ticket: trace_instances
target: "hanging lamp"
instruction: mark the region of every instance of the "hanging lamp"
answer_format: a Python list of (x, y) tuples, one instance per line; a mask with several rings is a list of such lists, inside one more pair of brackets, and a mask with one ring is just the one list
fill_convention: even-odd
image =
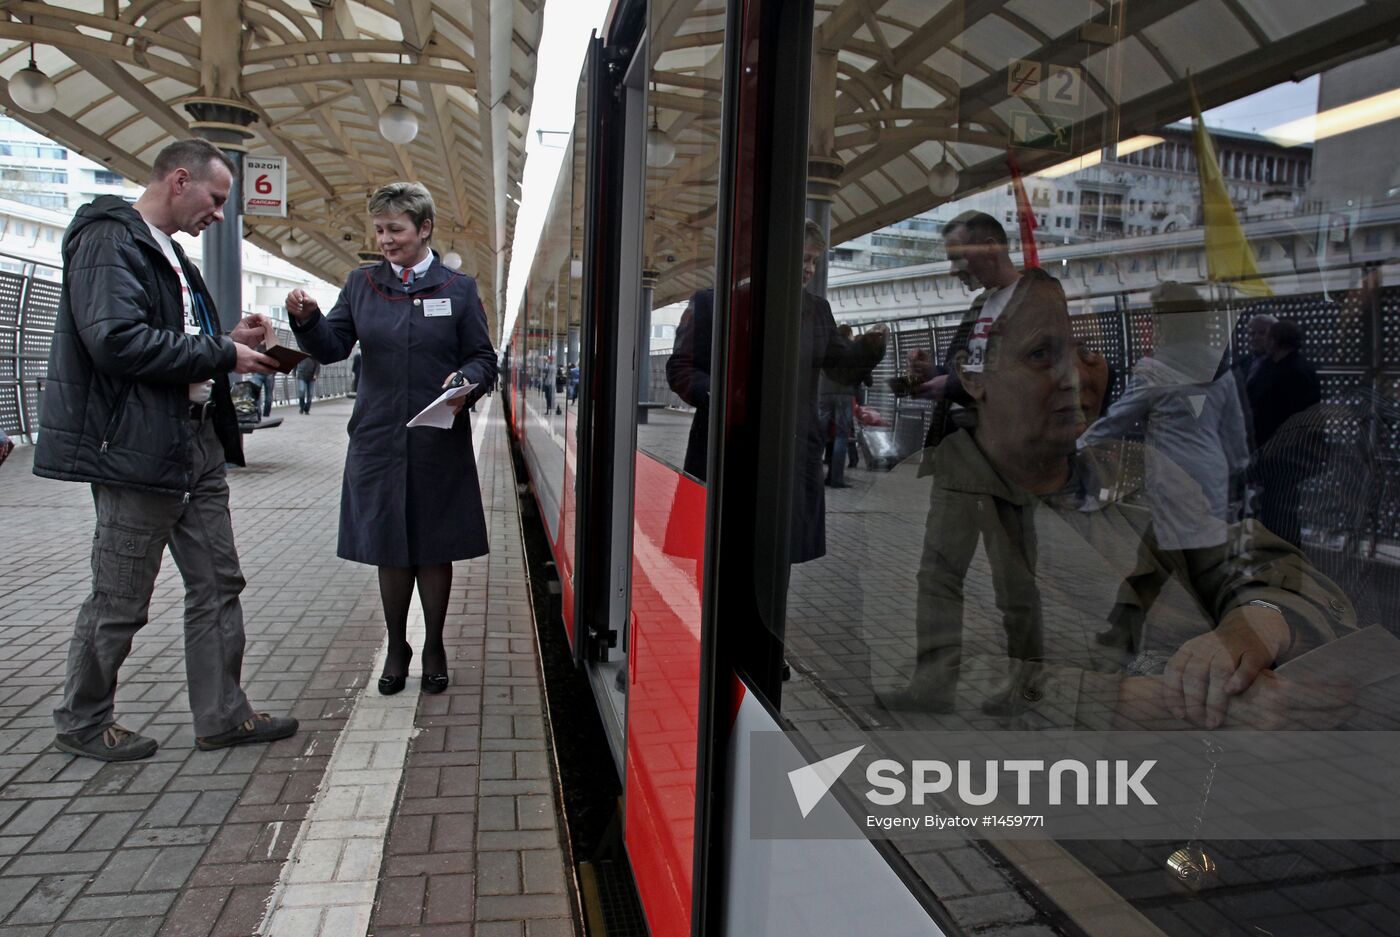
[[(412, 142), (418, 134), (419, 122), (414, 112), (403, 103), (401, 93), (402, 78), (396, 83), (396, 98), (382, 112), (378, 121), (378, 127), (382, 137), (389, 142), (401, 146)], [(402, 64), (402, 53), (399, 54), (399, 64)]]

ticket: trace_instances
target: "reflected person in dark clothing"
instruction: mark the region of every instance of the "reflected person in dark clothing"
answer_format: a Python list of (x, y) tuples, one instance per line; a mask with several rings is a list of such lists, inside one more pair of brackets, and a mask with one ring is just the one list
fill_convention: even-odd
[(1280, 320), (1270, 326), (1267, 358), (1246, 386), (1253, 423), (1255, 453), (1250, 477), (1259, 490), (1258, 519), (1272, 532), (1297, 547), (1302, 543), (1299, 503), (1302, 484), (1321, 470), (1323, 440), (1320, 429), (1308, 420), (1295, 423), (1293, 419), (1321, 402), (1321, 386), (1314, 367), (1300, 352), (1304, 333), (1294, 321)]
[[(854, 340), (840, 335), (828, 302), (803, 289), (798, 354), (797, 446), (789, 562), (803, 563), (825, 555), (825, 491), (822, 459), (827, 429), (819, 418), (818, 383), (823, 370), (838, 379), (872, 370), (884, 356), (887, 332), (877, 327)], [(665, 367), (669, 385), (685, 402), (696, 408), (683, 466), (686, 473), (704, 482), (706, 474), (709, 414), (712, 332), (714, 316), (713, 289), (694, 293), (678, 325), (675, 348)], [(802, 281), (804, 288), (811, 281), (827, 248), (819, 225), (809, 221), (805, 224)]]

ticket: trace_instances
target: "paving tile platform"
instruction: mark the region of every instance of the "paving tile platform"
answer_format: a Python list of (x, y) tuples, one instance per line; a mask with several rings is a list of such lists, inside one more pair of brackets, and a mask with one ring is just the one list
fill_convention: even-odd
[(93, 510), (87, 486), (33, 477), (31, 448), (21, 446), (0, 470), (0, 937), (410, 937), (560, 937), (577, 934), (573, 873), (564, 865), (508, 437), (497, 401), (483, 401), (476, 416), (478, 460), (492, 553), (456, 566), (446, 639), (454, 682), (439, 697), (418, 694), (416, 664), (406, 692), (386, 699), (372, 690), (383, 656), (384, 629), (374, 570), (334, 556), (349, 401), (319, 401), (311, 413), (244, 438), (250, 467), (230, 472), (235, 533), (248, 586), (243, 597), (248, 642), (243, 683), (255, 708), (299, 717), (301, 733), (282, 742), (209, 753), (194, 750), (186, 696), (181, 634), (183, 586), (167, 555), (145, 626), (121, 675), (117, 718), (162, 743), (150, 761), (107, 765), (54, 751), (51, 713), (62, 685), (67, 641), (89, 583)]

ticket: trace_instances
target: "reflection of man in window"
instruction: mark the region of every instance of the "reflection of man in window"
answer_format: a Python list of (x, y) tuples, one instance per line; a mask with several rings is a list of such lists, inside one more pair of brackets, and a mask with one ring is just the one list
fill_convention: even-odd
[[(790, 561), (799, 564), (825, 555), (825, 500), (822, 458), (827, 433), (818, 413), (818, 383), (823, 370), (840, 381), (872, 369), (884, 356), (886, 331), (878, 328), (853, 339), (840, 335), (828, 301), (802, 290), (801, 325), (798, 338), (797, 407), (796, 432), (798, 436), (793, 497)], [(674, 352), (667, 362), (667, 377), (671, 390), (696, 409), (683, 466), (685, 472), (703, 481), (706, 473), (710, 387), (710, 362), (713, 319), (713, 290), (703, 290), (693, 295), (678, 325)], [(826, 241), (817, 223), (809, 221), (805, 224), (802, 283), (805, 288), (811, 281), (826, 250)]]
[[(1010, 258), (1008, 240), (1003, 226), (992, 216), (980, 211), (967, 211), (956, 217), (943, 227), (945, 249), (954, 273), (969, 291), (981, 290), (964, 319), (965, 325), (948, 351), (947, 361), (966, 347), (967, 336), (979, 320), (993, 321), (1005, 309), (1023, 275)], [(909, 380), (897, 379), (892, 389), (899, 395), (907, 393), (919, 399), (931, 399), (938, 402), (924, 445), (933, 446), (944, 435), (954, 429), (958, 410), (969, 404), (956, 376), (945, 365), (934, 366), (928, 353), (917, 354), (908, 362)]]
[[(1022, 728), (1205, 725), (1284, 725), (1297, 728), (1337, 725), (1350, 714), (1347, 694), (1298, 684), (1274, 673), (1272, 668), (1352, 628), (1352, 608), (1334, 585), (1311, 568), (1297, 550), (1265, 531), (1229, 539), (1230, 549), (1199, 551), (1170, 550), (1159, 542), (1134, 461), (1117, 448), (1074, 450), (1085, 424), (1075, 350), (1062, 291), (1037, 282), (975, 335), (955, 365), (976, 413), (976, 432), (961, 430), (944, 439), (932, 455), (933, 483), (918, 585), (918, 658), (909, 696), (924, 700), (929, 711), (977, 713), (981, 701), (1010, 688), (1020, 704), (1006, 713)], [(1001, 616), (989, 621), (977, 602), (964, 600), (964, 565), (943, 555), (948, 530), (967, 523), (981, 526), (992, 571), (1030, 610), (1020, 618), (1028, 632), (1019, 640), (1044, 646), (1043, 658), (1032, 660), (1004, 651)], [(1161, 606), (1138, 654), (1099, 645), (1092, 638), (1125, 588), (1142, 590), (1144, 607)], [(1173, 579), (1180, 587), (1169, 600), (1162, 586)], [(1201, 510), (1200, 494), (1182, 510)], [(1185, 479), (1174, 490), (1190, 490)]]
[[(1227, 327), (1223, 312), (1208, 307), (1194, 288), (1168, 280), (1153, 290), (1153, 351), (1136, 363), (1124, 395), (1078, 439), (1079, 447), (1109, 447), (1142, 431), (1146, 445), (1142, 450), (1146, 482), (1145, 498), (1153, 513), (1154, 534), (1160, 547), (1175, 550), (1216, 549), (1225, 543), (1227, 526), (1239, 519), (1243, 480), (1248, 463), (1248, 440), (1243, 406), (1233, 373), (1225, 365)], [(1098, 641), (1134, 648), (1139, 627), (1129, 604), (1114, 621), (1114, 627), (1098, 635)], [(1188, 509), (1198, 493), (1203, 496), (1202, 510)], [(1173, 487), (1182, 481), (1189, 487), (1184, 493)]]

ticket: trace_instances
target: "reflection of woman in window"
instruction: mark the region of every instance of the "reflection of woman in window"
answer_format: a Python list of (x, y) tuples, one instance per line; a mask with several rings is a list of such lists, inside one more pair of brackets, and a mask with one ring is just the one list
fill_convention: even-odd
[[(1012, 702), (996, 715), (1013, 717), (1019, 727), (1155, 725), (1231, 723), (1304, 727), (1334, 725), (1346, 719), (1348, 702), (1338, 694), (1304, 693), (1268, 669), (1352, 628), (1353, 611), (1334, 585), (1311, 568), (1296, 549), (1264, 531), (1220, 551), (1172, 551), (1159, 541), (1140, 481), (1141, 454), (1120, 447), (1073, 452), (1085, 425), (1076, 352), (1062, 293), (1053, 283), (1037, 284), (987, 329), (981, 370), (966, 367), (971, 354), (957, 362), (960, 378), (976, 409), (976, 429), (947, 436), (932, 455), (933, 484), (919, 576), (917, 670), (904, 695), (932, 712), (976, 711), (983, 700), (1000, 697)], [(1001, 621), (978, 620), (979, 603), (964, 600), (964, 562), (948, 554), (949, 532), (971, 523), (981, 528), (997, 588), (1009, 590), (1013, 616), (1004, 635)], [(1160, 604), (1159, 633), (1145, 638), (1142, 654), (1097, 645), (1093, 637), (1125, 590), (1141, 594), (1144, 609)], [(1183, 480), (1180, 510), (1203, 511), (1204, 499)], [(1184, 588), (1189, 601), (1172, 604), (1158, 597), (1171, 579)], [(1039, 655), (1017, 654), (1018, 647), (1039, 648)]]
[[(797, 452), (795, 456), (790, 563), (806, 562), (825, 555), (825, 501), (822, 457), (826, 441), (826, 428), (818, 416), (818, 380), (823, 371), (847, 383), (874, 368), (884, 356), (886, 332), (883, 328), (874, 329), (853, 340), (839, 333), (828, 301), (802, 290), (801, 324), (798, 339)], [(713, 322), (713, 290), (702, 290), (693, 295), (678, 325), (674, 350), (666, 366), (669, 387), (695, 409), (683, 469), (702, 482), (706, 474), (710, 388), (710, 353)], [(827, 246), (819, 225), (809, 220), (804, 228), (803, 287), (811, 281)]]

